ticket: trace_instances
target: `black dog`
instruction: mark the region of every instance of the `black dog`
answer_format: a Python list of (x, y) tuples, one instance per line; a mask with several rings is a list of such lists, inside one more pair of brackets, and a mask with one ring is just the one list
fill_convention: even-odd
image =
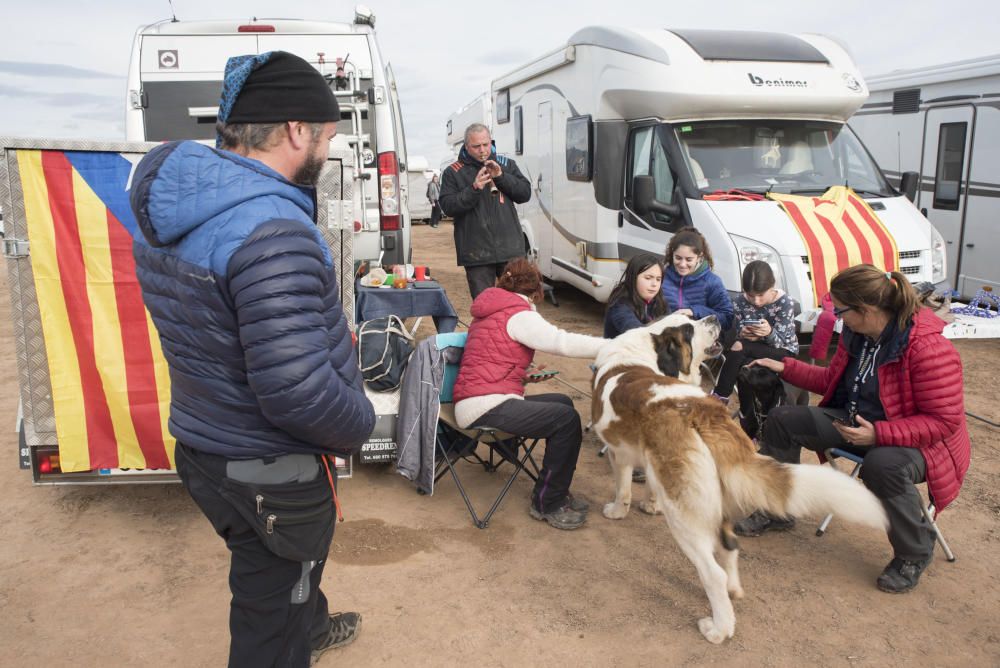
[(737, 388), (740, 403), (741, 425), (750, 438), (755, 438), (762, 430), (768, 414), (773, 408), (787, 404), (784, 386), (778, 374), (762, 366), (743, 366), (738, 373)]

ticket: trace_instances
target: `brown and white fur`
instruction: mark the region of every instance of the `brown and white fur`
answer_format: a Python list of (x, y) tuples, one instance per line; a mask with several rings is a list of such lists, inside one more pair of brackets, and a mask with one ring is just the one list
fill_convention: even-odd
[(818, 515), (836, 511), (838, 518), (885, 529), (888, 523), (881, 503), (862, 484), (828, 466), (782, 464), (757, 452), (752, 442), (727, 413), (723, 404), (700, 390), (699, 364), (706, 358), (718, 353), (719, 324), (713, 316), (696, 322), (683, 315), (671, 315), (647, 326), (626, 332), (602, 348), (596, 360), (592, 413), (596, 433), (608, 446), (616, 484), (616, 500), (604, 506), (603, 514), (612, 520), (626, 517), (631, 501), (631, 475), (634, 466), (644, 466), (652, 501), (661, 509), (680, 548), (693, 563), (709, 599), (713, 615), (699, 620), (698, 627), (708, 641), (719, 644), (734, 634), (735, 618), (731, 598), (743, 597), (737, 566), (738, 547), (731, 523), (761, 508), (777, 516)]

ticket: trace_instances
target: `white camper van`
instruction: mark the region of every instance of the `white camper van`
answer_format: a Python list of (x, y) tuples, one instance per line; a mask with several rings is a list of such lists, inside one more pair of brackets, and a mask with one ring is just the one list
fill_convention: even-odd
[(431, 219), (432, 207), (426, 196), (428, 186), (435, 172), (431, 168), (428, 161), (424, 156), (410, 156), (406, 166), (406, 174), (404, 199), (412, 222), (422, 221), (427, 224)]
[(162, 141), (193, 139), (214, 143), (216, 118), (225, 64), (229, 56), (284, 50), (306, 59), (330, 79), (342, 111), (337, 136), (331, 143), (331, 151), (349, 150), (355, 153), (354, 196), (354, 255), (357, 260), (373, 260), (381, 257), (383, 263), (404, 263), (410, 260), (410, 221), (401, 190), (401, 175), (405, 176), (406, 152), (401, 110), (392, 68), (382, 58), (374, 29), (374, 18), (370, 11), (359, 5), (353, 24), (284, 19), (252, 19), (247, 21), (161, 22), (138, 29), (133, 40), (126, 105), (126, 136), (129, 141)]
[(514, 155), (533, 187), (532, 199), (519, 209), (527, 245), (536, 254), (544, 275), (571, 284), (605, 302), (630, 256), (641, 251), (662, 255), (671, 234), (684, 225), (695, 225), (708, 240), (715, 260), (715, 269), (731, 292), (738, 292), (743, 265), (757, 258), (770, 263), (782, 287), (806, 309), (815, 306), (807, 251), (798, 230), (775, 201), (713, 201), (712, 193), (740, 190), (764, 196), (767, 192), (820, 195), (830, 186), (847, 184), (868, 201), (897, 243), (902, 271), (915, 281), (943, 282), (945, 275), (943, 241), (908, 199), (892, 188), (846, 121), (864, 102), (868, 93), (854, 63), (842, 47), (823, 36), (698, 30), (637, 30), (590, 27), (573, 34), (566, 45), (492, 82), (493, 135), (500, 151)]
[(1000, 135), (1000, 54), (989, 57), (891, 73), (866, 79), (872, 94), (849, 124), (864, 141), (891, 181), (915, 196), (915, 203), (945, 239), (948, 259), (948, 285), (970, 298), (985, 284), (1000, 291), (1000, 237), (996, 233), (996, 221), (1000, 220), (1000, 153), (996, 150)]

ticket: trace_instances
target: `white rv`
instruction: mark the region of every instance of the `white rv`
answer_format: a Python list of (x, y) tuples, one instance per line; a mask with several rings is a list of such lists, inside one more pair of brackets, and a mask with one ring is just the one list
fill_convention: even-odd
[(903, 272), (915, 281), (943, 282), (945, 275), (943, 241), (908, 199), (893, 189), (846, 122), (868, 96), (857, 67), (842, 47), (823, 36), (695, 30), (637, 30), (590, 27), (576, 32), (565, 45), (492, 82), (493, 135), (500, 151), (513, 155), (533, 186), (532, 199), (519, 209), (527, 245), (537, 256), (542, 272), (605, 301), (630, 257), (640, 251), (662, 255), (671, 234), (684, 225), (695, 225), (708, 239), (718, 273), (731, 293), (739, 291), (742, 267), (754, 258), (772, 265), (781, 286), (806, 309), (814, 306), (807, 250), (795, 226), (774, 201), (712, 201), (708, 194), (736, 189), (758, 193), (822, 194), (829, 186), (848, 184), (868, 201), (897, 242)]
[(225, 64), (230, 56), (284, 50), (303, 57), (330, 79), (342, 111), (337, 136), (331, 143), (331, 151), (350, 150), (355, 154), (354, 195), (354, 255), (357, 260), (373, 260), (381, 257), (383, 263), (402, 263), (410, 260), (410, 220), (402, 195), (401, 181), (407, 159), (400, 103), (391, 66), (382, 59), (374, 29), (374, 17), (368, 9), (358, 6), (353, 24), (284, 19), (253, 19), (246, 21), (160, 22), (138, 29), (133, 42), (126, 103), (126, 136), (129, 141), (163, 141), (191, 139), (214, 142), (216, 119)]
[(406, 168), (406, 191), (404, 197), (410, 216), (410, 220), (416, 223), (417, 221), (430, 222), (432, 207), (426, 196), (428, 186), (435, 172), (431, 168), (427, 159), (422, 156), (410, 156)]
[(849, 124), (862, 138), (891, 181), (898, 184), (910, 173), (901, 188), (915, 194), (915, 203), (945, 239), (948, 258), (948, 284), (968, 298), (986, 284), (1000, 291), (1000, 237), (996, 233), (996, 223), (1000, 218), (1000, 153), (996, 151), (1000, 135), (1000, 54), (989, 57), (891, 73), (866, 79), (872, 94)]

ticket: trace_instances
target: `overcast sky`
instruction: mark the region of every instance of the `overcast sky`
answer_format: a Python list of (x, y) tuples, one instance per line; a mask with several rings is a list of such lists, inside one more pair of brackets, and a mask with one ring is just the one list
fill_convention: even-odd
[[(812, 0), (683, 2), (664, 0), (577, 0), (570, 2), (525, 0), (476, 3), (435, 1), (372, 0), (368, 4), (376, 14), (376, 29), (384, 56), (392, 63), (400, 90), (409, 153), (425, 156), (434, 167), (448, 154), (444, 141), (446, 116), (487, 89), (490, 80), (564, 43), (573, 32), (587, 25), (732, 29), (825, 33), (845, 42), (866, 76), (1000, 53), (998, 0), (913, 0), (817, 2)], [(126, 77), (132, 41), (136, 28), (171, 16), (168, 0), (37, 0), (33, 2), (3, 1), (4, 38), (0, 42), (0, 136), (123, 139)], [(179, 20), (283, 16), (349, 22), (353, 15), (353, 3), (245, 0), (174, 0), (173, 8)]]

